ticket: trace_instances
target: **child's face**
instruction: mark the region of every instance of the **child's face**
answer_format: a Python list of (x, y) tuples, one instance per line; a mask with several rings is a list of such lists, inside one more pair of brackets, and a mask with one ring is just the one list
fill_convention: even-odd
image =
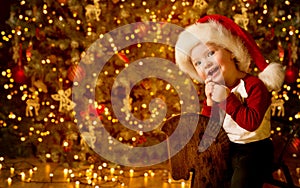
[(213, 44), (199, 44), (192, 49), (191, 53), (191, 57), (192, 63), (201, 79), (205, 80), (210, 79), (214, 82), (222, 84), (226, 83), (226, 81), (231, 80), (234, 75), (234, 71), (236, 71), (236, 67), (232, 57), (232, 53), (229, 51), (223, 48)]

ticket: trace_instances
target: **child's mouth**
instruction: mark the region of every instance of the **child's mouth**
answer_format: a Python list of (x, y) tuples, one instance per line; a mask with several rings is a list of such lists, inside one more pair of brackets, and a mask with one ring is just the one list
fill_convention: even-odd
[(216, 67), (208, 71), (208, 76), (213, 76), (215, 72), (216, 73), (219, 69), (219, 67)]

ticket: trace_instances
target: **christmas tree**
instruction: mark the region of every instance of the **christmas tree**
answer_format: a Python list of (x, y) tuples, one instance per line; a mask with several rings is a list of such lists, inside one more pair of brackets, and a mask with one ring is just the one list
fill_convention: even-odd
[[(75, 161), (87, 161), (91, 163), (101, 160), (92, 149), (100, 145), (104, 151), (113, 146), (113, 138), (131, 146), (150, 146), (159, 143), (165, 139), (159, 128), (145, 132), (125, 127), (115, 113), (111, 101), (111, 94), (125, 100), (121, 102), (123, 118), (131, 125), (139, 128), (139, 123), (134, 119), (147, 120), (165, 110), (165, 120), (181, 112), (181, 101), (176, 87), (163, 79), (150, 77), (140, 80), (132, 86), (114, 86), (117, 76), (133, 62), (146, 57), (157, 57), (174, 62), (174, 47), (156, 41), (173, 31), (166, 31), (166, 23), (184, 27), (194, 22), (203, 15), (216, 13), (226, 15), (251, 33), (261, 48), (267, 60), (279, 62), (286, 66), (285, 84), (280, 91), (273, 92), (273, 119), (288, 122), (283, 128), (289, 131), (292, 125), (299, 124), (300, 111), (299, 72), (300, 63), (298, 57), (300, 14), (300, 7), (296, 0), (257, 1), (253, 0), (214, 1), (210, 0), (131, 1), (119, 0), (106, 1), (102, 0), (19, 0), (10, 2), (10, 9), (1, 30), (1, 44), (2, 55), (1, 72), (0, 133), (1, 155), (13, 157), (34, 155), (43, 161), (51, 161), (71, 164)], [(109, 32), (133, 23), (131, 30), (124, 30), (120, 33), (109, 38), (107, 44), (101, 44), (99, 52), (93, 54), (87, 53), (96, 42), (108, 36)], [(109, 54), (110, 58), (100, 72), (92, 72), (86, 68), (102, 57), (103, 54)], [(202, 85), (194, 81), (197, 91), (197, 101), (200, 105), (204, 97)], [(155, 40), (142, 43), (134, 42), (135, 38), (146, 39), (155, 30)], [(121, 49), (113, 42), (124, 40), (132, 44)], [(150, 156), (144, 156), (146, 161), (155, 159), (159, 153), (154, 151)], [(79, 85), (84, 86), (76, 90), (76, 94), (72, 96), (72, 88)], [(72, 98), (83, 98), (85, 102), (75, 103)], [(92, 84), (86, 79), (91, 76), (96, 79)], [(150, 108), (154, 98), (160, 98), (154, 102), (156, 108)], [(253, 67), (253, 75), (258, 73), (257, 67)], [(103, 135), (104, 128), (111, 136)], [(124, 156), (129, 160), (136, 156)], [(124, 74), (125, 78), (130, 77), (130, 73)], [(157, 30), (167, 32), (167, 34), (157, 32)], [(84, 120), (78, 123), (78, 117)], [(98, 120), (101, 120), (101, 125), (97, 124)]]

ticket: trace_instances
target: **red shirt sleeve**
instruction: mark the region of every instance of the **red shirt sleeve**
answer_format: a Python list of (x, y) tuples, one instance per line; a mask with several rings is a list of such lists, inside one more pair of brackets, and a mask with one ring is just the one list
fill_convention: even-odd
[(211, 106), (207, 106), (206, 100), (204, 100), (202, 105), (201, 114), (205, 116), (210, 117), (211, 113), (211, 108), (212, 110)]
[(226, 113), (230, 115), (233, 120), (241, 127), (249, 131), (255, 131), (260, 125), (264, 117), (267, 110), (271, 103), (271, 93), (268, 91), (263, 82), (256, 77), (252, 76), (248, 76), (244, 79), (246, 91), (248, 95), (248, 97), (244, 99), (244, 102), (240, 101), (236, 95), (232, 92), (228, 97), (226, 103)]

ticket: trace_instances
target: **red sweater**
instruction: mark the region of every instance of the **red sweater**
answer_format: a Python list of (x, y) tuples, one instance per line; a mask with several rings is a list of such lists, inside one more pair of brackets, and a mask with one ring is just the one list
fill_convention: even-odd
[[(243, 79), (245, 86), (246, 92), (249, 97), (241, 99), (235, 93), (231, 92), (229, 96), (227, 97), (226, 102), (226, 109), (224, 103), (220, 103), (219, 105), (222, 109), (226, 110), (226, 114), (230, 115), (233, 120), (242, 128), (246, 130), (251, 132), (256, 130), (261, 124), (266, 112), (269, 107), (271, 103), (271, 93), (267, 89), (263, 82), (258, 78), (254, 76), (248, 75)], [(203, 105), (202, 112), (203, 115), (210, 116), (211, 107), (207, 106), (205, 101)], [(229, 89), (233, 89), (235, 87)]]

